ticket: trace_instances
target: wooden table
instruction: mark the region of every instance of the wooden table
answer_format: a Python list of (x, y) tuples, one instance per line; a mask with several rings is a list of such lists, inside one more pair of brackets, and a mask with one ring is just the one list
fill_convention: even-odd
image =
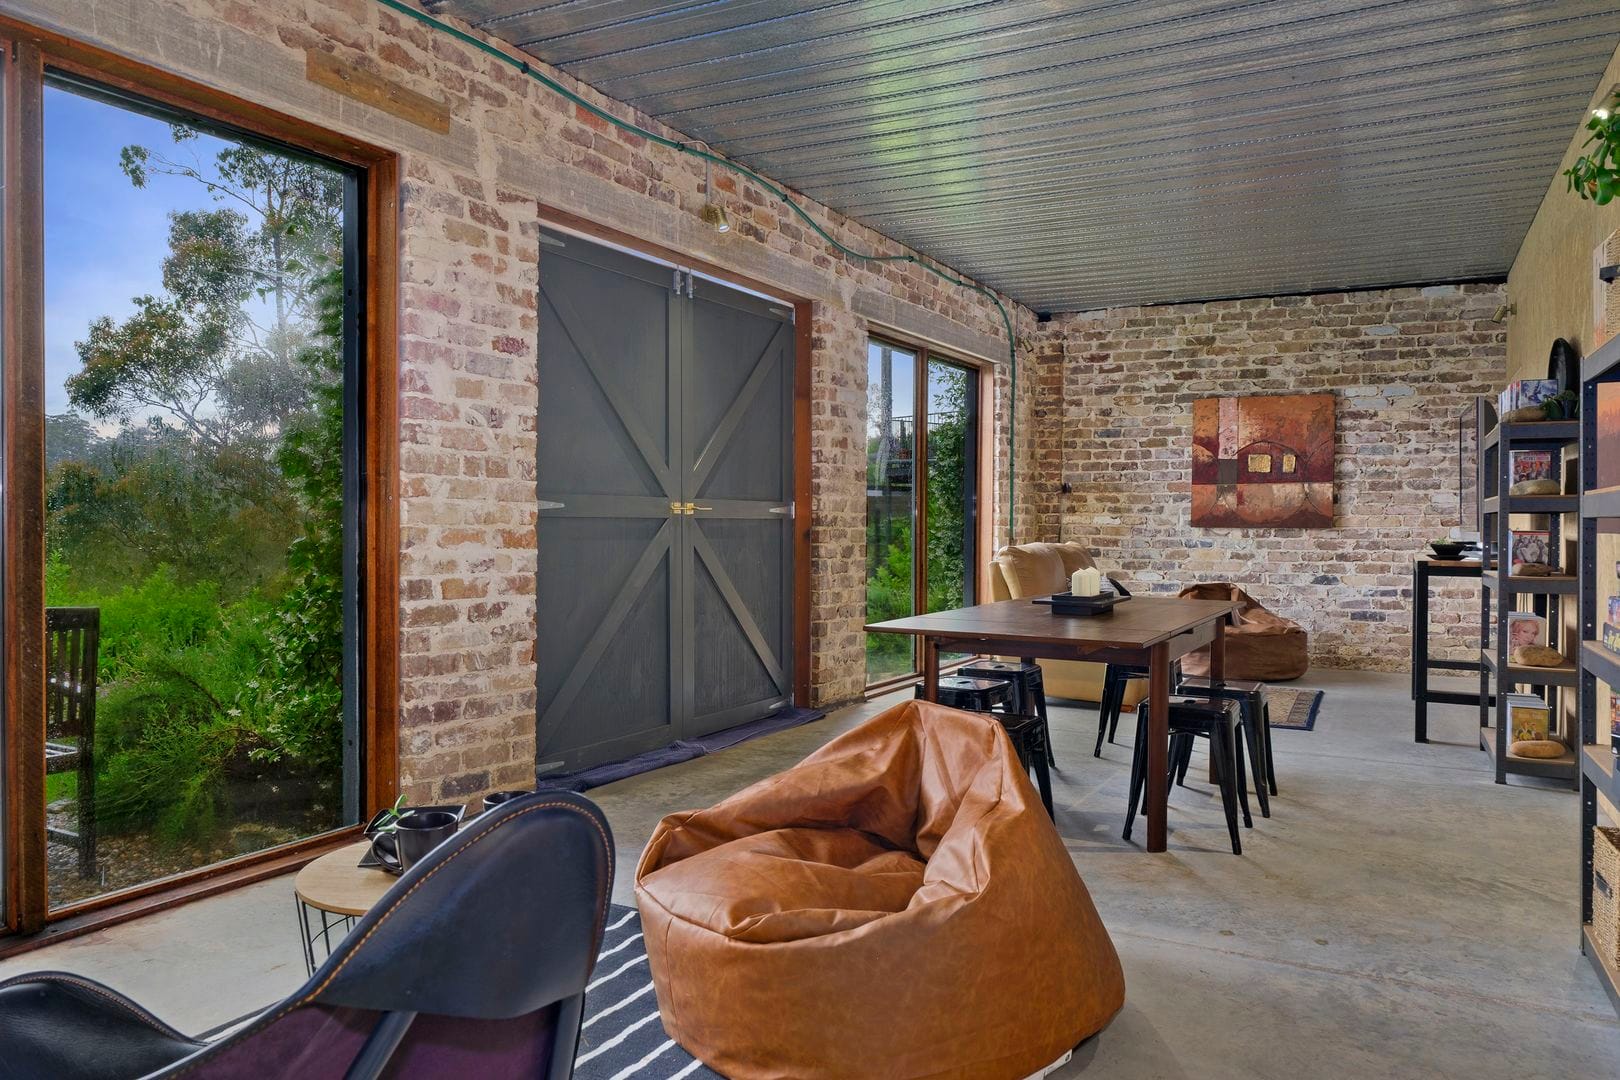
[[(400, 879), (380, 869), (359, 867), (358, 863), (372, 845), (369, 839), (327, 853), (305, 865), (295, 877), (294, 890), (308, 973), (313, 974), (316, 966), (315, 943), (319, 938), (329, 956), (334, 944)], [(311, 909), (319, 914), (321, 924), (319, 930), (312, 930)]]
[(1209, 645), (1211, 654), (1210, 679), (1217, 682), (1223, 680), (1225, 627), (1241, 602), (1139, 596), (1122, 602), (1108, 615), (1083, 617), (1056, 616), (1047, 605), (1035, 604), (1028, 597), (866, 625), (867, 632), (910, 634), (921, 638), (925, 698), (937, 701), (940, 650), (1036, 658), (1063, 659), (1146, 666), (1149, 671), (1149, 733), (1147, 776), (1148, 851), (1166, 851), (1168, 780), (1168, 711), (1171, 663), (1185, 654)]
[(1429, 603), (1432, 578), (1480, 579), (1483, 573), (1480, 559), (1444, 560), (1428, 556), (1419, 556), (1414, 559), (1412, 594), (1411, 643), (1412, 696), (1414, 703), (1414, 738), (1417, 743), (1427, 742), (1427, 706), (1434, 703), (1447, 704), (1478, 705), (1478, 693), (1434, 690), (1429, 689), (1429, 671), (1440, 670), (1480, 673), (1482, 665), (1478, 659), (1467, 661), (1435, 660), (1429, 658)]

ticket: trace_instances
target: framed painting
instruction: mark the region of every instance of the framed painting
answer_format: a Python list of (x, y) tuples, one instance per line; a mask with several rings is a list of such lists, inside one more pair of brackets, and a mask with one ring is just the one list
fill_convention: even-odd
[(1192, 526), (1200, 527), (1332, 528), (1335, 430), (1335, 397), (1331, 394), (1206, 398), (1193, 402)]

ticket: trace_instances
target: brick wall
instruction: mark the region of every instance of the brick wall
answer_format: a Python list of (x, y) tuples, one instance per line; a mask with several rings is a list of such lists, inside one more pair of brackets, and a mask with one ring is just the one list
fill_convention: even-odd
[[(1409, 661), (1409, 596), (1411, 556), (1456, 523), (1457, 421), (1472, 395), (1496, 392), (1505, 376), (1505, 329), (1490, 319), (1503, 294), (1498, 285), (1465, 285), (1118, 309), (1057, 317), (1037, 337), (1037, 527), (1042, 536), (1089, 542), (1103, 563), (1153, 592), (1173, 592), (1191, 581), (1235, 580), (1268, 607), (1299, 621), (1310, 630), (1312, 662), (1324, 666), (1404, 671)], [(1334, 528), (1322, 530), (1194, 529), (1190, 525), (1191, 404), (1203, 396), (1314, 393), (1338, 395)], [(1479, 617), (1473, 590), (1451, 588), (1432, 613), (1437, 632), (1462, 642)], [(1435, 655), (1466, 656), (1470, 649), (1461, 643)], [(1066, 478), (1074, 494), (1059, 491)]]
[[(909, 264), (866, 264), (843, 258), (755, 186), (716, 169), (715, 186), (734, 226), (722, 236), (700, 222), (704, 174), (700, 163), (609, 126), (503, 64), (363, 0), (15, 0), (7, 13), (396, 151), (402, 156), (401, 524), (402, 528), (401, 777), (413, 800), (470, 799), (485, 790), (523, 783), (534, 775), (534, 620), (545, 617), (544, 597), (535, 598), (535, 423), (538, 395), (535, 292), (544, 265), (536, 244), (542, 205), (566, 211), (814, 302), (812, 357), (812, 697), (822, 703), (847, 700), (862, 690), (865, 329), (874, 324), (968, 357), (1000, 362), (1006, 358), (1005, 334), (993, 304)], [(441, 135), (316, 85), (306, 79), (306, 51), (321, 51), (449, 105), (451, 130)], [(892, 254), (907, 249), (806, 199), (809, 213), (852, 249)], [(535, 66), (620, 116), (675, 138), (682, 136), (542, 65)], [(1006, 435), (1008, 382), (1001, 371), (995, 431)], [(985, 504), (1005, 508), (1005, 450), (1002, 471)], [(1033, 332), (1033, 314), (1008, 301), (1020, 333)], [(1028, 393), (1020, 404), (1026, 433), (1033, 403)]]

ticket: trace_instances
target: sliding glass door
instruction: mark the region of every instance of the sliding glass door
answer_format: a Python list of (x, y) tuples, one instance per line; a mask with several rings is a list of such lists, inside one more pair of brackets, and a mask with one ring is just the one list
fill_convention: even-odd
[(396, 790), (397, 514), (385, 496), (398, 467), (392, 300), (397, 176), (394, 156), (132, 64), (106, 75), (99, 56), (67, 42), (7, 44), (0, 121), (4, 255), (0, 262), (0, 460), (3, 464), (3, 792), (0, 843), (5, 902), (0, 931), (36, 932), (50, 921), (127, 903), (159, 905), (170, 890), (287, 864), (350, 833)]
[[(867, 618), (873, 622), (975, 603), (978, 457), (978, 371), (969, 365), (935, 356), (924, 350), (873, 338), (868, 345), (867, 478)], [(900, 635), (867, 635), (867, 679), (869, 686), (907, 677), (918, 670), (913, 638)]]

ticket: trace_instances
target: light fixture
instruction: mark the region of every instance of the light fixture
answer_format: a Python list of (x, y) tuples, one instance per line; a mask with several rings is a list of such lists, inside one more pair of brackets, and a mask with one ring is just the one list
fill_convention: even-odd
[(1610, 115), (1610, 111), (1606, 108), (1598, 108), (1593, 111), (1593, 116), (1599, 120), (1607, 120)]
[(724, 207), (712, 200), (712, 173), (711, 162), (705, 157), (705, 201), (700, 214), (702, 221), (714, 228), (716, 232), (724, 234), (730, 231), (730, 225)]

